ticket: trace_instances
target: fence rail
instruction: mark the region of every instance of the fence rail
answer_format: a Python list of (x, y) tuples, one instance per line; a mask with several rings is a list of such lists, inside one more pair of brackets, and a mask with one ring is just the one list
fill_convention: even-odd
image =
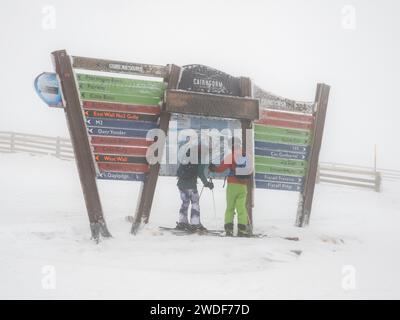
[[(334, 163), (322, 162), (319, 165), (317, 175), (317, 183), (321, 182), (366, 188), (380, 192), (382, 178), (389, 180), (400, 180), (400, 171), (384, 169), (376, 169), (368, 167)], [(44, 136), (39, 135), (0, 131), (0, 153), (7, 153), (22, 152), (40, 155), (51, 155), (64, 160), (74, 160), (74, 155), (72, 145), (68, 138)]]

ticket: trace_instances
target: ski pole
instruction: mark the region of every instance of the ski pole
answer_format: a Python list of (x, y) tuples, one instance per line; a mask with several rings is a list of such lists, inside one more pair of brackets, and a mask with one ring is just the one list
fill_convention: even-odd
[(202, 188), (199, 196), (199, 201), (200, 199), (202, 194), (205, 186), (204, 187), (204, 184)]
[[(212, 191), (213, 205), (214, 216), (215, 224), (215, 229), (218, 229), (217, 219), (216, 208), (215, 196), (214, 195), (214, 191), (212, 188), (211, 193)], [(212, 182), (212, 180), (210, 177), (210, 182)]]

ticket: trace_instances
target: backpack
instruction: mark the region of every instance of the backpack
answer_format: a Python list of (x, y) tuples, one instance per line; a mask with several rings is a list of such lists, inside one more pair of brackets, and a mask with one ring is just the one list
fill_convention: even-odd
[(241, 157), (238, 162), (235, 162), (235, 169), (232, 170), (232, 176), (240, 180), (250, 179), (252, 176), (252, 174), (243, 175), (239, 175), (235, 174), (236, 168), (245, 168), (247, 164), (247, 157)]
[(177, 175), (179, 179), (183, 179), (185, 180), (195, 178), (197, 178), (198, 174), (198, 164), (193, 164), (190, 163), (186, 164), (180, 164), (178, 168)]

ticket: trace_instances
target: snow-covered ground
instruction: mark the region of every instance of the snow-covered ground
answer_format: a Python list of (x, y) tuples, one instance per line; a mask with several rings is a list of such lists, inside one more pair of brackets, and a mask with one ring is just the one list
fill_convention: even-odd
[[(198, 236), (177, 236), (159, 233), (158, 225), (175, 225), (179, 203), (174, 178), (160, 178), (150, 222), (136, 237), (129, 234), (130, 226), (123, 217), (134, 213), (140, 183), (99, 181), (107, 223), (114, 238), (95, 245), (90, 239), (88, 221), (74, 162), (23, 154), (0, 154), (1, 175), (0, 194), (0, 298), (68, 298), (189, 299), (251, 299), (288, 298), (292, 299), (319, 298), (400, 298), (400, 196), (400, 183), (383, 181), (383, 193), (353, 188), (328, 185), (317, 185), (311, 224), (306, 230), (293, 227), (298, 195), (294, 193), (257, 190), (254, 220), (256, 231), (269, 233), (270, 237), (262, 239), (247, 239)], [(217, 217), (214, 216), (211, 191), (205, 190), (201, 200), (203, 222), (208, 228), (222, 227), (225, 191), (218, 181), (215, 190)], [(279, 236), (299, 236), (299, 242), (284, 240)]]

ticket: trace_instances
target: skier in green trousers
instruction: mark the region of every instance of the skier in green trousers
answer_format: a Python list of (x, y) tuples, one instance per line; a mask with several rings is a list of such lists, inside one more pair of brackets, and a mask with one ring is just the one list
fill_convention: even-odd
[(236, 168), (239, 166), (238, 159), (242, 162), (247, 160), (242, 156), (242, 152), (240, 139), (235, 137), (230, 140), (232, 152), (225, 157), (219, 166), (210, 165), (210, 171), (222, 173), (220, 172), (228, 171), (226, 197), (227, 205), (225, 213), (225, 221), (224, 228), (227, 236), (233, 236), (234, 217), (236, 211), (237, 215), (238, 231), (237, 235), (244, 237), (251, 235), (251, 229), (249, 225), (249, 219), (246, 205), (247, 193), (247, 187), (250, 176), (248, 175), (240, 175), (236, 174)]

